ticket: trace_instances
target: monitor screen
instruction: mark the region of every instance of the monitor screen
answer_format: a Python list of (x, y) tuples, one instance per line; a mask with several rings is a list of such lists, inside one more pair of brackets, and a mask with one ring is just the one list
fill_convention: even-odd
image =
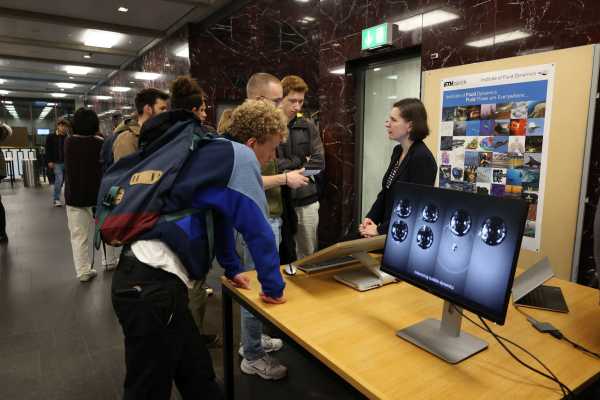
[(46, 128), (37, 128), (37, 135), (49, 135), (50, 133), (50, 129)]
[(519, 199), (510, 199), (410, 184), (397, 184), (394, 188), (394, 205), (384, 251), (382, 270), (398, 278), (430, 292), (452, 303), (500, 324), (504, 322), (527, 214), (527, 203)]

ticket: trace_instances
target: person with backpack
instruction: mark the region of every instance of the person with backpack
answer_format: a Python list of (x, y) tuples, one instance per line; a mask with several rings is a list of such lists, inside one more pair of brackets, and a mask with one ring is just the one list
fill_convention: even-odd
[[(68, 225), (74, 262), (77, 278), (82, 282), (90, 281), (98, 275), (93, 266), (93, 253), (90, 257), (91, 228), (94, 222), (94, 214), (93, 207), (95, 206), (102, 175), (101, 165), (99, 161), (99, 154), (103, 144), (103, 140), (99, 134), (99, 119), (93, 110), (81, 108), (75, 112), (73, 119), (73, 134), (66, 138), (64, 149), (65, 177), (65, 200)], [(111, 260), (109, 269), (116, 267), (116, 260)], [(108, 260), (104, 259), (104, 265), (108, 264)]]
[[(188, 289), (194, 286), (194, 282), (204, 280), (211, 266), (213, 251), (228, 277), (237, 287), (249, 288), (250, 282), (235, 250), (234, 228), (243, 235), (256, 262), (263, 301), (278, 304), (283, 302), (284, 283), (281, 275), (275, 239), (266, 217), (267, 207), (257, 156), (248, 147), (213, 135), (202, 126), (195, 104), (204, 98), (201, 93), (192, 92), (172, 104), (173, 110), (161, 114), (146, 122), (140, 132), (140, 150), (114, 164), (105, 174), (98, 198), (97, 226), (103, 239), (110, 244), (124, 244), (118, 268), (114, 273), (111, 291), (113, 306), (125, 336), (126, 370), (123, 399), (169, 399), (173, 380), (184, 399), (206, 399), (221, 398), (220, 389), (216, 382), (210, 355), (195, 324), (188, 306)], [(259, 134), (275, 143), (272, 151), (287, 134), (286, 120), (280, 112), (271, 106), (262, 117), (273, 123), (261, 125)], [(187, 79), (181, 85), (193, 85)], [(263, 149), (266, 143), (256, 145)]]
[(112, 145), (112, 151), (114, 162), (125, 156), (133, 153), (138, 150), (138, 145), (140, 128), (144, 123), (154, 116), (168, 110), (168, 101), (170, 96), (164, 92), (154, 88), (147, 88), (138, 92), (134, 100), (137, 114), (137, 118), (129, 118), (122, 122), (114, 131), (114, 141)]

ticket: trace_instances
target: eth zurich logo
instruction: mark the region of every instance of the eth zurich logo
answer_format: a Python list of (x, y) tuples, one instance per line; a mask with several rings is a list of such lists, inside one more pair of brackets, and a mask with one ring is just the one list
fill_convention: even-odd
[(447, 81), (444, 81), (443, 83), (443, 87), (451, 87), (455, 86), (462, 85), (466, 84), (468, 82), (465, 80), (451, 80)]

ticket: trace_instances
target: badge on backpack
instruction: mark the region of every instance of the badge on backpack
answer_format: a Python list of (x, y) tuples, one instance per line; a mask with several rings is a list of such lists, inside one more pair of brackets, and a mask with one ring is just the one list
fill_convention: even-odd
[(130, 180), (130, 184), (131, 186), (139, 184), (151, 185), (159, 181), (162, 176), (163, 172), (158, 170), (146, 170), (133, 174)]

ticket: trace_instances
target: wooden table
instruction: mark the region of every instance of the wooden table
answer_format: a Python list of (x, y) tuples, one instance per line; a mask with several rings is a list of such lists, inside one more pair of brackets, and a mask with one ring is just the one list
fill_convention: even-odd
[[(233, 372), (234, 364), (232, 299), (241, 304), (263, 321), (281, 331), (283, 338), (296, 342), (311, 355), (367, 397), (374, 399), (515, 399), (557, 399), (563, 397), (558, 385), (526, 369), (510, 357), (492, 337), (463, 318), (462, 329), (487, 341), (490, 348), (456, 365), (449, 364), (396, 336), (397, 330), (427, 318), (441, 318), (443, 300), (406, 283), (398, 283), (361, 293), (334, 281), (332, 271), (311, 275), (300, 274), (286, 278), (286, 303), (282, 305), (267, 305), (260, 301), (256, 272), (247, 272), (252, 282), (252, 290), (240, 290), (223, 280), (224, 355), (226, 398), (233, 398)], [(509, 304), (506, 325), (500, 326), (489, 323), (493, 330), (523, 346), (539, 358), (572, 390), (584, 387), (600, 374), (600, 361), (575, 349), (569, 344), (537, 331), (526, 321), (526, 317)], [(523, 309), (539, 321), (550, 322), (568, 338), (595, 352), (600, 352), (600, 310), (598, 290), (553, 278), (548, 284), (561, 287), (570, 310), (568, 314), (529, 309)], [(539, 364), (522, 352), (513, 350), (519, 357), (540, 370)], [(476, 318), (473, 314), (466, 312), (467, 317)], [(290, 375), (302, 372), (291, 370)]]

